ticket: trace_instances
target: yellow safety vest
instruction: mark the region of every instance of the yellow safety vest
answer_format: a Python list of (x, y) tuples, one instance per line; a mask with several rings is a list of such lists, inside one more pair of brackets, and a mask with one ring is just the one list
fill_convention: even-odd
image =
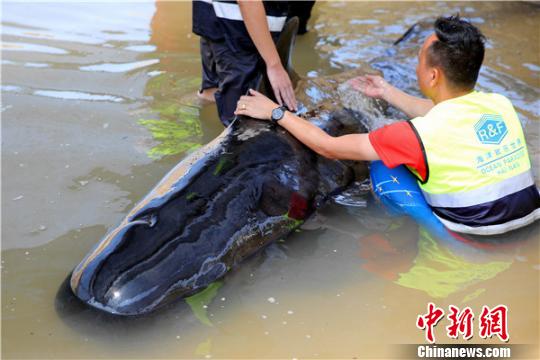
[(445, 226), (454, 231), (481, 235), (500, 234), (526, 225), (540, 218), (540, 197), (535, 185), (525, 139), (520, 121), (510, 101), (502, 95), (474, 91), (466, 95), (441, 102), (432, 108), (425, 116), (412, 119), (410, 122), (420, 141), (426, 162), (427, 178), (424, 182), (420, 181), (420, 186), (428, 203)]

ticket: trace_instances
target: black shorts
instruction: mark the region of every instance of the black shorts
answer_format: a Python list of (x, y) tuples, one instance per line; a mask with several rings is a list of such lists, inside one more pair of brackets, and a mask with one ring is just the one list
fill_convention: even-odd
[(203, 37), (200, 37), (200, 47), (202, 63), (202, 81), (201, 90), (217, 87), (218, 89), (215, 94), (215, 98), (220, 119), (224, 126), (228, 126), (234, 118), (234, 112), (236, 108), (237, 102), (241, 96), (246, 94), (249, 88), (255, 88), (259, 76), (265, 68), (262, 60), (256, 51), (252, 53), (246, 52), (234, 52), (230, 50), (225, 41), (216, 42)]

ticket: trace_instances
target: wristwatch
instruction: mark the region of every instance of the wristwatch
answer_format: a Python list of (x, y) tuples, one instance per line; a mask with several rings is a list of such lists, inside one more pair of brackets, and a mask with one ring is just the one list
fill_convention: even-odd
[(277, 124), (279, 120), (281, 120), (284, 116), (287, 109), (285, 106), (281, 106), (272, 110), (271, 117), (272, 122)]

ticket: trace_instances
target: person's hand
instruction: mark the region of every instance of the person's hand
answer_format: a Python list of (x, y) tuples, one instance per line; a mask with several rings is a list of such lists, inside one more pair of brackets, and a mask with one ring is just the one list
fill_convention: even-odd
[(381, 76), (375, 75), (364, 75), (366, 76), (361, 76), (348, 80), (352, 87), (369, 97), (378, 98), (383, 98), (387, 90), (390, 85)]
[(273, 90), (275, 96), (280, 106), (284, 104), (292, 111), (297, 111), (297, 104), (292, 85), (291, 81), (288, 74), (280, 62), (275, 65), (267, 66), (267, 75)]
[(267, 120), (271, 119), (272, 111), (279, 106), (267, 97), (260, 93), (252, 89), (249, 89), (249, 95), (242, 96), (237, 103), (237, 107), (234, 113), (236, 115), (243, 115), (259, 119)]

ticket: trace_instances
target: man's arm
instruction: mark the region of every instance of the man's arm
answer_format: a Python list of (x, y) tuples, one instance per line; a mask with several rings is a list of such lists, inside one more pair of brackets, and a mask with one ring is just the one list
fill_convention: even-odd
[(408, 94), (401, 90), (389, 84), (388, 83), (388, 87), (383, 96), (383, 99), (393, 106), (399, 109), (405, 113), (408, 117), (412, 118), (424, 116), (429, 112), (434, 105), (432, 101), (428, 99), (419, 98)]
[[(283, 127), (287, 130), (301, 142), (322, 156), (333, 159), (354, 160), (378, 160), (379, 156), (375, 151), (368, 138), (368, 134), (351, 134), (338, 137), (331, 136), (319, 128), (308, 121), (297, 116), (290, 112), (286, 112), (283, 118), (279, 121), (279, 125)], [(272, 111), (278, 105), (263, 95), (253, 90), (250, 90), (250, 96), (242, 96), (239, 101), (235, 114), (249, 116), (260, 119), (270, 119)]]
[(319, 128), (308, 121), (297, 116), (290, 112), (286, 112), (285, 116), (279, 121), (279, 125), (283, 127), (287, 130), (301, 142), (319, 154), (327, 158), (333, 159), (350, 160), (378, 160), (379, 156), (375, 151), (369, 140), (368, 134), (352, 134), (336, 137), (331, 136)]
[(259, 53), (265, 62), (267, 70), (267, 74), (273, 89), (275, 95), (280, 105), (286, 104), (289, 109), (294, 110), (298, 109), (291, 81), (281, 62), (280, 58), (270, 33), (266, 17), (266, 13), (262, 1), (252, 1), (240, 0), (238, 2), (242, 16), (248, 32)]
[(432, 101), (428, 99), (419, 98), (408, 94), (386, 82), (381, 76), (375, 75), (368, 75), (355, 78), (349, 81), (351, 84), (365, 95), (371, 97), (380, 98), (386, 101), (391, 105), (399, 109), (411, 118), (422, 116), (424, 116), (434, 105)]

